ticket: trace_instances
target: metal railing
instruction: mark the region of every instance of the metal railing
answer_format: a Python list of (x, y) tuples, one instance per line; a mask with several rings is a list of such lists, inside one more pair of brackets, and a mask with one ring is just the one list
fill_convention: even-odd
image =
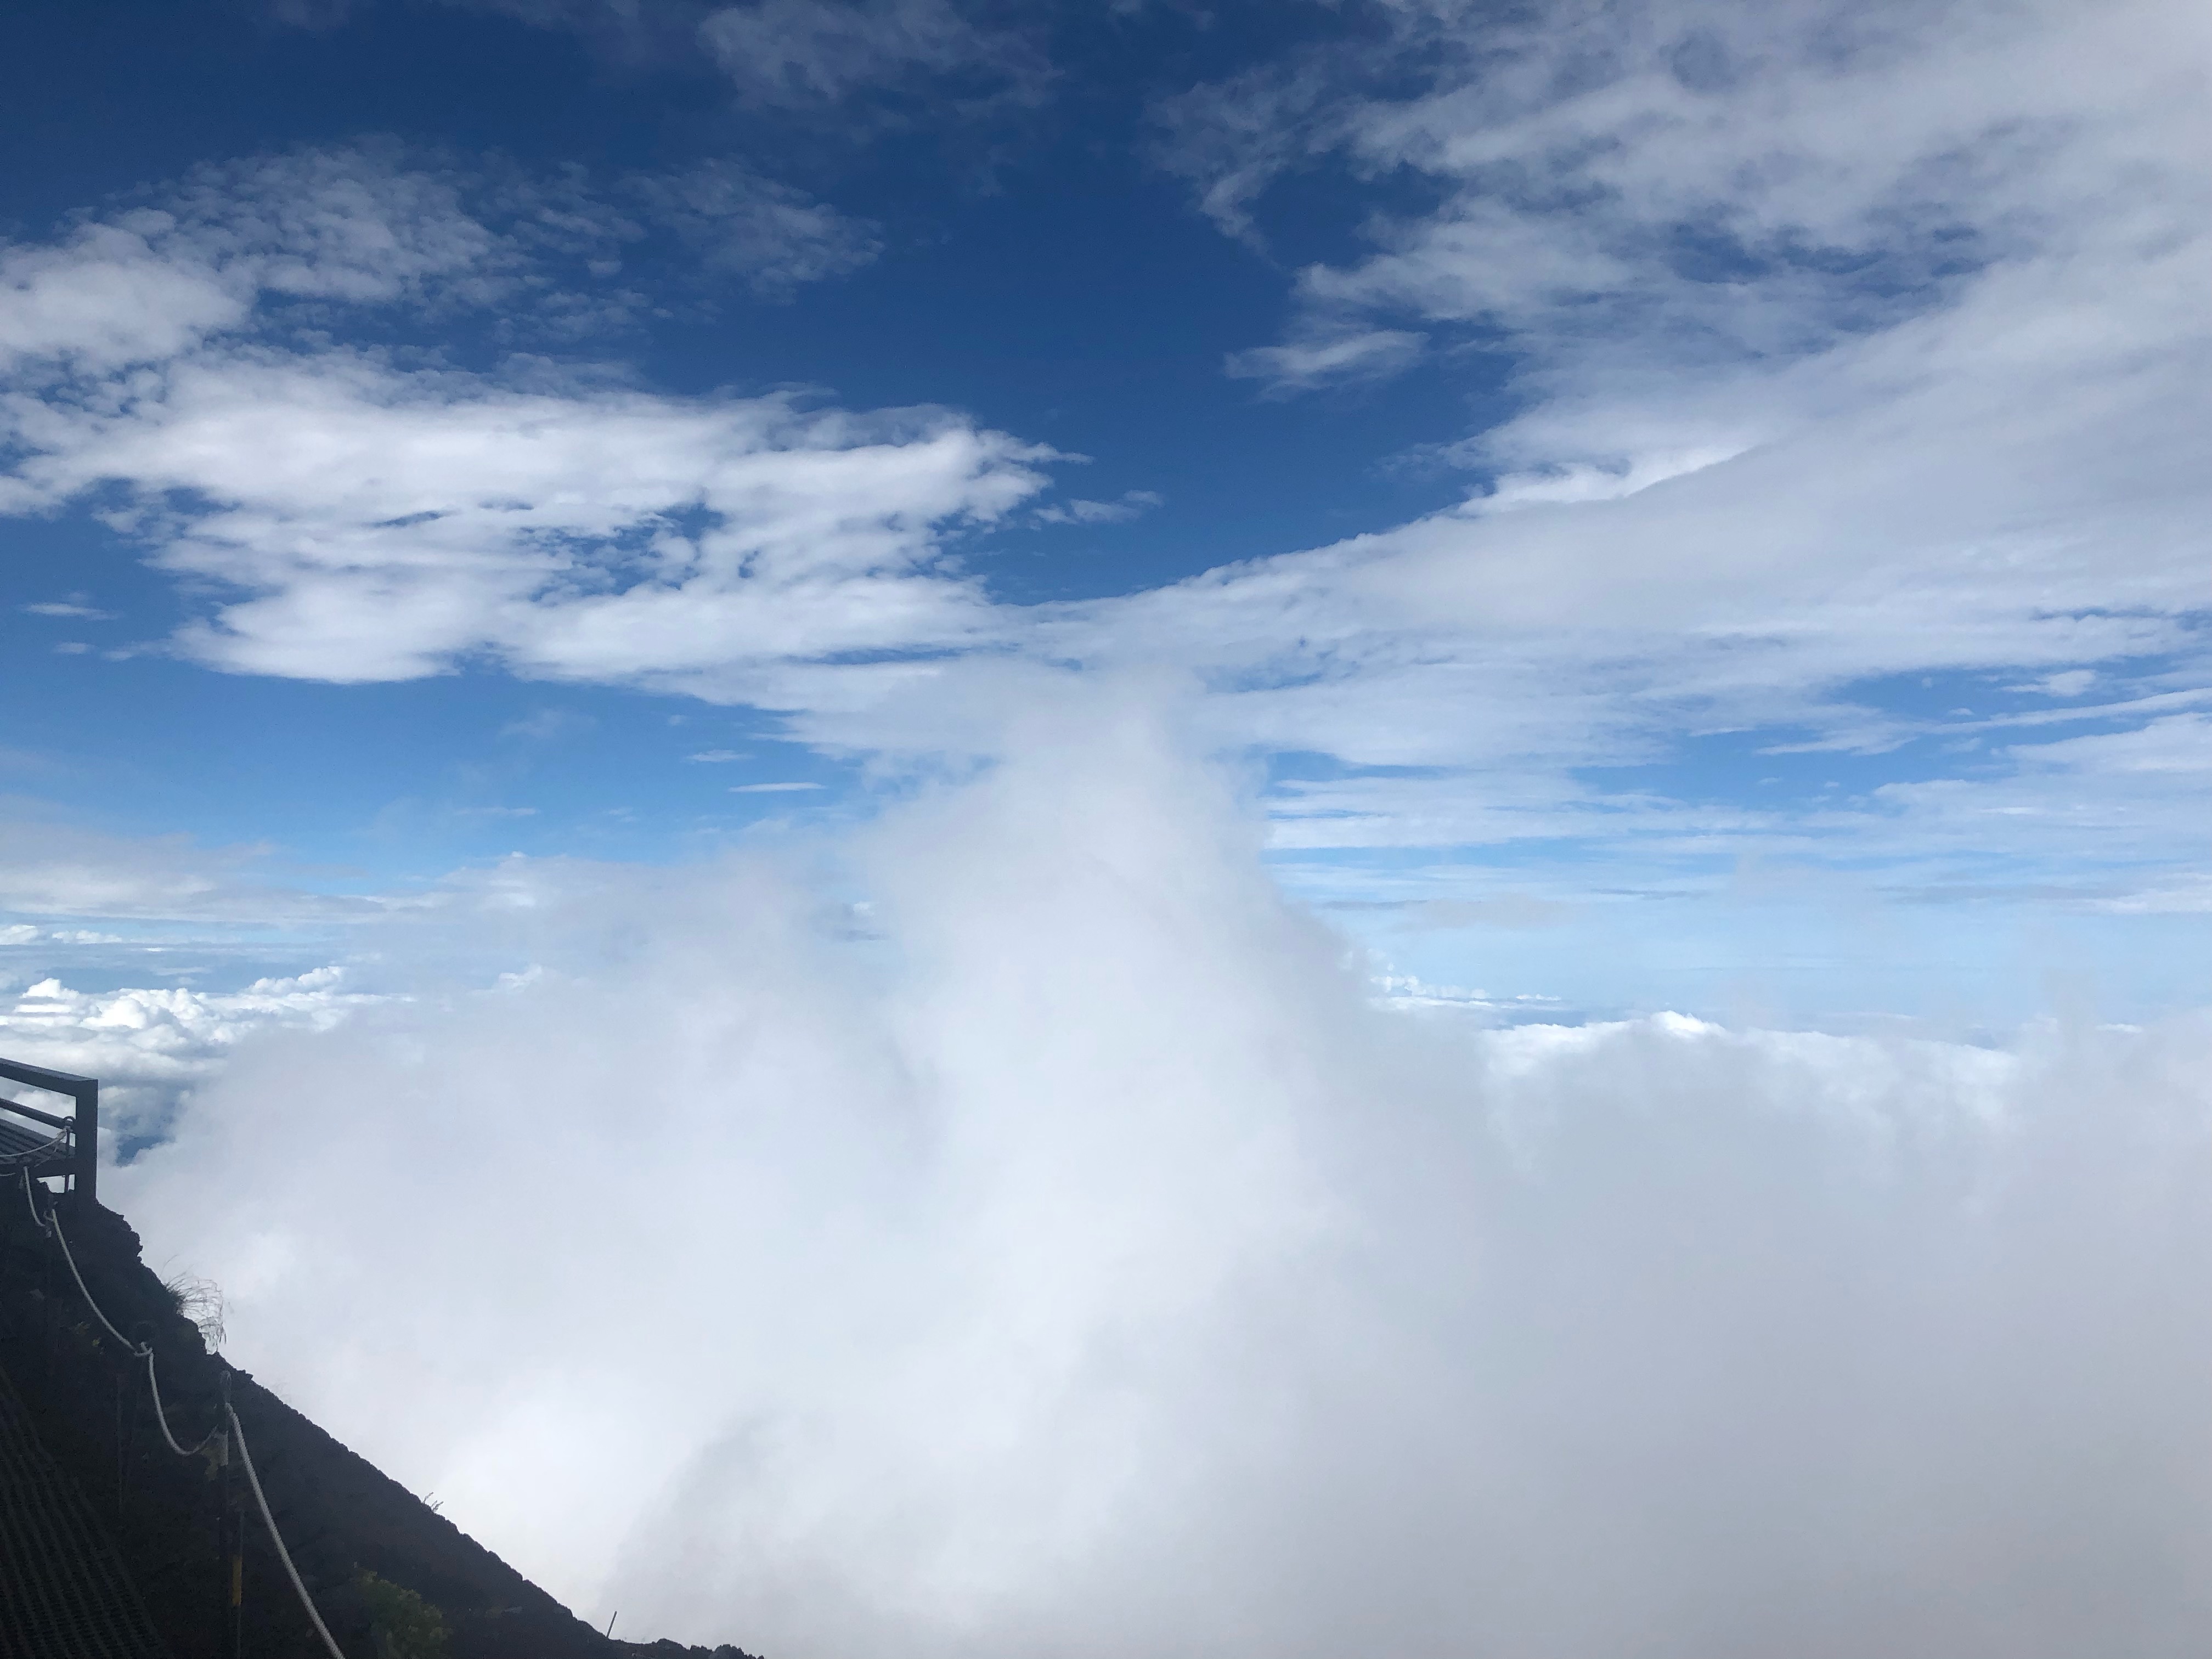
[[(64, 1118), (0, 1096), (0, 1177), (21, 1186), (21, 1197), (34, 1225), (55, 1243), (79, 1293), (103, 1330), (134, 1368), (143, 1363), (156, 1424), (172, 1452), (189, 1459), (213, 1447), (224, 1467), (234, 1449), (274, 1549), (311, 1624), (331, 1659), (347, 1659), (327, 1627), (280, 1534), (231, 1400), (228, 1363), (216, 1356), (223, 1375), (222, 1417), (198, 1443), (188, 1448), (176, 1440), (161, 1401), (154, 1346), (124, 1335), (93, 1296), (62, 1224), (64, 1208), (49, 1188), (42, 1213), (34, 1182), (64, 1176), (82, 1203), (71, 1213), (79, 1217), (96, 1200), (99, 1086), (96, 1080), (0, 1059), (0, 1079), (70, 1097), (76, 1104), (75, 1116)], [(231, 1606), (240, 1606), (242, 1530), (231, 1554)], [(25, 1129), (12, 1118), (26, 1119), (52, 1129), (51, 1135)]]
[[(0, 1058), (0, 1079), (69, 1097), (75, 1103), (74, 1116), (64, 1117), (10, 1098), (0, 1096), (0, 1167), (26, 1166), (34, 1177), (66, 1176), (74, 1193), (87, 1205), (96, 1202), (99, 1128), (99, 1086), (98, 1080)], [(43, 1134), (15, 1121), (18, 1118), (42, 1125), (53, 1133)]]

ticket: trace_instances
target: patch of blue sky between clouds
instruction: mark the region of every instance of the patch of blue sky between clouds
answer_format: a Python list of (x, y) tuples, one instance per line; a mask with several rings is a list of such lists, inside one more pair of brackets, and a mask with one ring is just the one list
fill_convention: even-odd
[[(1664, 951), (1696, 907), (1705, 960), (1818, 982), (1833, 953), (1794, 951), (1743, 894), (1788, 870), (1898, 915), (2002, 914), (1989, 939), (2082, 935), (2153, 1004), (2198, 994), (2174, 930), (2203, 908), (2206, 665), (2202, 465), (2205, 179), (2182, 62), (2193, 25), (2169, 5), (2089, 21), (2057, 9), (1760, 13), (1684, 3), (1526, 23), (1403, 8), (1352, 29), (1238, 27), (1198, 46), (1181, 18), (1132, 13), (1063, 62), (1052, 24), (976, 23), (942, 7), (919, 33), (794, 34), (744, 154), (550, 155), (409, 119), (410, 140), (313, 132), (276, 110), (257, 147), (177, 168), (125, 134), (104, 186), (7, 246), (4, 506), (20, 584), (0, 675), (40, 719), (10, 738), (7, 787), (104, 849), (65, 905), (33, 883), (2, 897), (46, 939), (112, 890), (149, 927), (343, 928), (507, 858), (678, 861), (815, 814), (836, 825), (1000, 752), (1020, 705), (1135, 681), (1188, 687), (1183, 730), (1220, 755), (1279, 758), (1261, 796), (1285, 879), (1358, 924), (1434, 983), (1504, 983), (1469, 939), (1522, 915), (1553, 996), (1638, 1003), (1589, 954)], [(1030, 160), (994, 158), (987, 190), (951, 166), (958, 124), (1036, 136)], [(920, 148), (881, 147), (930, 86), (975, 94)], [(368, 11), (285, 46), (332, 76)], [(744, 82), (728, 40), (700, 36), (698, 67)], [(1877, 948), (1842, 1000), (1879, 1000)], [(1146, 42), (1179, 65), (1174, 84), (1142, 69)], [(1997, 944), (1943, 972), (1984, 975)]]

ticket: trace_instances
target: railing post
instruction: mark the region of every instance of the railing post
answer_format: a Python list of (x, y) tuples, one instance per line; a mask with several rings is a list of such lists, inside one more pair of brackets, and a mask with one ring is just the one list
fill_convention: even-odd
[(72, 1133), (74, 1189), (86, 1207), (96, 1203), (99, 1144), (99, 1085), (96, 1079), (87, 1079), (73, 1092), (76, 1102), (75, 1127)]
[(98, 1079), (0, 1058), (0, 1079), (27, 1085), (33, 1088), (70, 1097), (75, 1105), (74, 1117), (68, 1120), (10, 1098), (0, 1098), (0, 1107), (16, 1115), (70, 1132), (70, 1159), (65, 1168), (47, 1167), (43, 1173), (67, 1175), (73, 1190), (89, 1204), (97, 1202), (100, 1112)]

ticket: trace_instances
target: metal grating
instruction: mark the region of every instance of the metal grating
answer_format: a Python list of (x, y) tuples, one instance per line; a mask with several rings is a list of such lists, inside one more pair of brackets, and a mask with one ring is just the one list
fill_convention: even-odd
[[(65, 1167), (42, 1172), (62, 1174), (74, 1155), (65, 1145), (56, 1146), (54, 1131), (37, 1128), (0, 1115), (0, 1160), (7, 1160), (11, 1169), (15, 1160), (27, 1158), (35, 1175), (42, 1173), (41, 1165), (58, 1165)], [(0, 1109), (10, 1103), (0, 1099)]]
[(169, 1659), (168, 1650), (153, 1626), (111, 1540), (77, 1485), (52, 1462), (4, 1372), (0, 1372), (0, 1659)]

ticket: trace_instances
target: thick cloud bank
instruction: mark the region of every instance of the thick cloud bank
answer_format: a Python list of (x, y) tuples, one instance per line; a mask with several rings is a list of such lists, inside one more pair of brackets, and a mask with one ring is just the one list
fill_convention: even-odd
[[(380, 999), (348, 991), (344, 969), (331, 965), (293, 977), (258, 979), (238, 992), (198, 993), (185, 987), (133, 988), (102, 994), (85, 994), (49, 976), (0, 1000), (0, 1051), (14, 1060), (98, 1077), (101, 1083), (104, 1134), (126, 1146), (165, 1133), (181, 1093), (219, 1073), (232, 1048), (244, 1037), (275, 1028), (331, 1029), (359, 1007)], [(21, 926), (0, 929), (0, 944), (16, 943), (10, 934), (38, 935), (42, 930)], [(82, 930), (47, 933), (48, 938), (83, 939)]]
[(1234, 788), (1124, 702), (1120, 715), (1041, 720), (995, 771), (917, 800), (832, 857), (559, 881), (515, 908), (544, 968), (461, 1005), (385, 1005), (339, 1028), (248, 1041), (161, 1146), (113, 1181), (151, 1245), (224, 1283), (235, 1357), (589, 1613), (794, 1659), (891, 1656), (1748, 1656), (2184, 1655), (2212, 1624), (2212, 1164), (2205, 1021), (2136, 1031), (2039, 1025), (2004, 1048), (1726, 1030), (1680, 1018), (1491, 1030), (1377, 1005), (1338, 939), (1279, 899)]

